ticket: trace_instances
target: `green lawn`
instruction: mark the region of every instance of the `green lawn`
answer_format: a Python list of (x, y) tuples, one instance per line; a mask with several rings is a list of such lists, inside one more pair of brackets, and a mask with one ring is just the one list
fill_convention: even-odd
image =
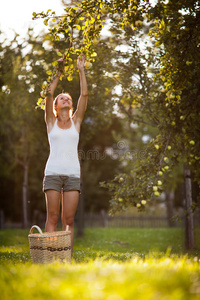
[[(0, 231), (0, 283), (1, 297), (6, 300), (35, 299), (83, 299), (107, 300), (140, 299), (148, 300), (161, 299), (179, 300), (200, 299), (200, 269), (199, 262), (200, 252), (198, 248), (187, 255), (184, 249), (184, 233), (182, 229), (178, 228), (169, 229), (165, 228), (156, 229), (134, 228), (95, 228), (86, 230), (84, 237), (75, 239), (73, 260), (71, 264), (56, 263), (44, 265), (36, 265), (31, 263), (30, 258), (28, 240), (28, 230), (6, 230)], [(199, 248), (198, 242), (195, 247)], [(197, 237), (200, 232), (196, 232)]]

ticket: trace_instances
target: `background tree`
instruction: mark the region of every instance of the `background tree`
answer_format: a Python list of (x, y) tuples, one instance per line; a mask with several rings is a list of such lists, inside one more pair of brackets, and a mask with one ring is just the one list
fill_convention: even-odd
[[(192, 202), (191, 187), (191, 169), (194, 175), (194, 179), (199, 183), (199, 157), (198, 153), (199, 145), (199, 111), (198, 90), (199, 54), (198, 47), (199, 43), (198, 39), (199, 21), (199, 5), (197, 1), (179, 1), (175, 3), (171, 1), (158, 1), (154, 8), (147, 9), (147, 15), (154, 29), (149, 32), (155, 47), (158, 47), (156, 56), (158, 71), (154, 78), (158, 88), (147, 92), (150, 102), (145, 96), (139, 103), (139, 110), (145, 113), (149, 107), (149, 116), (159, 129), (159, 134), (155, 140), (149, 144), (149, 153), (144, 161), (135, 167), (134, 178), (139, 178), (138, 181), (129, 176), (120, 184), (111, 183), (107, 185), (111, 190), (115, 190), (114, 196), (111, 203), (114, 211), (131, 203), (143, 208), (143, 200), (138, 202), (139, 199), (152, 199), (152, 195), (159, 196), (163, 182), (159, 178), (164, 173), (174, 166), (184, 163), (184, 168), (186, 192), (186, 242), (187, 248), (192, 249), (194, 246), (192, 213), (194, 206)], [(146, 15), (140, 20), (144, 22)], [(191, 121), (195, 119), (195, 125)]]

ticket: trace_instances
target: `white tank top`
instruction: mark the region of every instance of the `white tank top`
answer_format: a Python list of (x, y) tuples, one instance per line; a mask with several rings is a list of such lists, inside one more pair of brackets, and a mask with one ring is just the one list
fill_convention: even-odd
[(45, 171), (45, 176), (50, 175), (63, 175), (72, 176), (80, 178), (80, 165), (78, 157), (78, 150), (79, 134), (75, 127), (73, 120), (70, 118), (72, 124), (69, 129), (62, 129), (58, 127), (57, 122), (57, 118), (52, 129), (48, 135), (48, 137), (50, 148), (50, 154), (46, 164)]

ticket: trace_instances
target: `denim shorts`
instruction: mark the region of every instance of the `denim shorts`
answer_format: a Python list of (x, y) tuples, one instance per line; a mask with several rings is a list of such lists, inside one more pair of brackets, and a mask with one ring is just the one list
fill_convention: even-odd
[(44, 176), (43, 185), (43, 192), (47, 191), (48, 190), (55, 190), (59, 192), (71, 191), (72, 190), (78, 190), (80, 193), (80, 178), (76, 177), (69, 176), (55, 175), (46, 175), (48, 176)]

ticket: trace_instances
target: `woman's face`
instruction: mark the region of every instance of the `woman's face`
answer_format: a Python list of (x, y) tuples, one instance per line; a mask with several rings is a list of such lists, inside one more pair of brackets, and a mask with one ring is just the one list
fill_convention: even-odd
[(68, 97), (70, 96), (66, 94), (62, 94), (58, 96), (56, 107), (56, 110), (68, 108), (69, 109), (73, 108), (72, 107), (72, 101), (70, 97)]

